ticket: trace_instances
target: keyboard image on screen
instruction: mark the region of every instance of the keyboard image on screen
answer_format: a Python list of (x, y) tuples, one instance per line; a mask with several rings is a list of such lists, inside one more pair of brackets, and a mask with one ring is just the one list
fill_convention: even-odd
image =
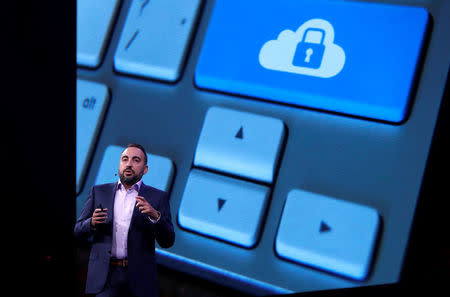
[(399, 280), (438, 113), (443, 96), (450, 59), (450, 0), (307, 1), (309, 0), (77, 0), (77, 181), (77, 218), (85, 202), (91, 186), (116, 181), (120, 154), (128, 143), (141, 143), (148, 152), (149, 171), (143, 178), (144, 183), (168, 192), (176, 239), (170, 249), (155, 248), (159, 264), (254, 295), (302, 292), (394, 283)]

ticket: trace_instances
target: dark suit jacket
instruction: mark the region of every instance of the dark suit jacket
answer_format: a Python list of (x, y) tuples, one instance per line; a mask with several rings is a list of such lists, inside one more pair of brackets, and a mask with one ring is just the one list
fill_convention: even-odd
[[(143, 196), (154, 208), (160, 212), (161, 216), (157, 223), (153, 223), (135, 207), (134, 208), (128, 234), (127, 248), (128, 258), (128, 267), (131, 290), (138, 296), (158, 297), (158, 287), (155, 257), (155, 238), (162, 248), (167, 248), (173, 245), (175, 239), (175, 235), (172, 223), (169, 203), (167, 193), (142, 183), (138, 195)], [(108, 273), (111, 255), (114, 206), (114, 201), (117, 183), (110, 183), (92, 187), (83, 209), (74, 229), (75, 236), (82, 238), (92, 238), (92, 244), (89, 261), (86, 288), (86, 293), (99, 293), (104, 287)], [(108, 209), (108, 218), (105, 224), (99, 225), (94, 231), (90, 226), (90, 219), (95, 209), (99, 204)]]

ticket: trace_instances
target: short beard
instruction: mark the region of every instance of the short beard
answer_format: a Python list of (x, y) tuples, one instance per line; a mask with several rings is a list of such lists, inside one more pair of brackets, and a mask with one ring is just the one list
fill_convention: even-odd
[(134, 175), (130, 177), (127, 177), (123, 174), (125, 173), (119, 173), (119, 177), (122, 184), (129, 186), (131, 186), (138, 182), (142, 177), (143, 175), (142, 171), (140, 174)]

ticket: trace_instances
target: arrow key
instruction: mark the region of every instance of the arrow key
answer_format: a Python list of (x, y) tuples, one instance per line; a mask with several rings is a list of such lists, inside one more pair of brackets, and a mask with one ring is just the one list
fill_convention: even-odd
[(179, 223), (183, 228), (196, 232), (200, 234), (219, 239), (241, 246), (249, 248), (253, 247), (256, 243), (258, 238), (263, 220), (263, 214), (267, 206), (269, 189), (264, 186), (219, 175), (197, 169), (193, 169), (189, 176), (181, 202), (178, 215)]
[(276, 239), (275, 248), (276, 252), (281, 258), (290, 260), (301, 264), (305, 264), (358, 280), (363, 280), (367, 277), (369, 270), (379, 226), (379, 215), (375, 209), (365, 206), (301, 190), (294, 189), (289, 193), (285, 204)]
[(284, 123), (279, 119), (261, 115), (213, 106), (207, 112), (199, 139), (194, 159), (194, 165), (197, 167), (207, 168), (267, 183), (272, 183), (274, 179), (275, 169), (280, 159), (285, 133)]

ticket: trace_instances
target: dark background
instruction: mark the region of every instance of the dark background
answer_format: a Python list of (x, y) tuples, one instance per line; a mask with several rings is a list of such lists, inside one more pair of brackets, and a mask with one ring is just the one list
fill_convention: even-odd
[[(76, 79), (75, 46), (76, 2), (51, 0), (2, 4), (2, 78), (2, 120), (2, 156), (6, 157), (6, 165), (2, 168), (2, 242), (7, 251), (2, 253), (3, 260), (0, 264), (7, 276), (2, 291), (14, 296), (30, 295), (55, 296), (83, 296), (89, 247), (78, 242), (73, 237), (73, 228), (75, 220), (75, 83)], [(450, 279), (449, 206), (450, 195), (449, 152), (449, 83), (447, 78), (446, 94), (442, 104), (420, 197), (403, 276), (399, 285), (301, 294), (297, 296), (377, 296), (387, 293), (402, 295), (444, 293), (450, 291), (446, 286)], [(161, 296), (246, 296), (233, 290), (163, 267), (158, 267)]]

